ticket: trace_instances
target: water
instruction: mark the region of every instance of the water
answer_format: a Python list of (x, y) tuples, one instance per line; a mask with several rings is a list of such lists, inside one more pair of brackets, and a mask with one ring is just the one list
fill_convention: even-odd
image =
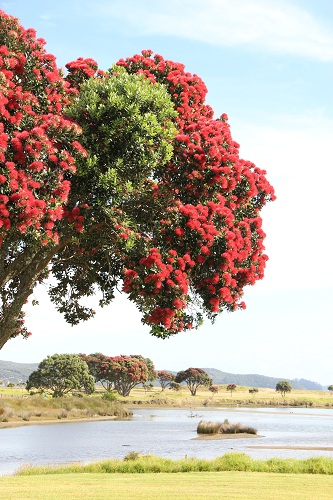
[[(143, 408), (135, 410), (132, 419), (124, 421), (108, 421), (52, 424), (0, 429), (0, 475), (13, 473), (21, 466), (27, 464), (35, 465), (94, 461), (111, 458), (122, 458), (131, 451), (176, 459), (182, 458), (186, 455), (199, 458), (214, 458), (229, 452), (243, 452), (255, 458), (265, 459), (275, 457), (304, 459), (313, 456), (333, 457), (333, 451), (311, 450), (260, 449), (255, 446), (318, 447), (333, 447), (333, 411), (321, 409), (260, 408), (256, 409), (240, 408), (223, 408), (186, 410), (178, 409), (151, 409)], [(194, 440), (199, 420), (222, 421), (227, 418), (232, 423), (239, 422), (257, 428), (260, 437), (219, 440)]]

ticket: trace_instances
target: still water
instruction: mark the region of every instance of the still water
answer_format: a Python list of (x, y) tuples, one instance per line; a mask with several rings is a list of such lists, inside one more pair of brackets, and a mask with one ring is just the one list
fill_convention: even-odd
[[(212, 409), (196, 408), (192, 411), (180, 409), (158, 409), (136, 408), (131, 419), (124, 421), (108, 421), (53, 424), (0, 429), (0, 475), (12, 474), (21, 466), (27, 464), (35, 465), (94, 461), (111, 458), (122, 458), (132, 451), (169, 458), (177, 459), (185, 456), (201, 458), (214, 458), (229, 452), (243, 452), (255, 458), (265, 459), (273, 457), (294, 458), (304, 459), (313, 456), (333, 457), (333, 451), (309, 450), (262, 449), (255, 446), (318, 447), (333, 447), (333, 410), (320, 409), (262, 408), (251, 409), (247, 408), (216, 408)], [(259, 437), (218, 440), (194, 440), (199, 420), (222, 421), (227, 418), (231, 424), (238, 422), (257, 428)]]

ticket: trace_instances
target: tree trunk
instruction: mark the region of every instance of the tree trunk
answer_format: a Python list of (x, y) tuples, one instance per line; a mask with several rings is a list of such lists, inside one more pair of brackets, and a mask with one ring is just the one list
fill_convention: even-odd
[[(52, 258), (66, 245), (68, 241), (64, 242), (56, 246), (51, 246), (35, 248), (28, 247), (21, 253), (17, 256), (17, 265), (15, 269), (15, 258), (7, 268), (2, 268), (2, 281), (3, 285), (0, 297), (0, 349), (4, 346), (7, 341), (20, 333), (22, 324), (20, 318), (23, 308), (37, 283), (41, 278)], [(7, 277), (5, 271), (8, 270)]]

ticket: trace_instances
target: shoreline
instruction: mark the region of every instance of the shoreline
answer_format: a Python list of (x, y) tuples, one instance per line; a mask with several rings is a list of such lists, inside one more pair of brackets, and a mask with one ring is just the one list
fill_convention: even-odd
[(13, 428), (24, 426), (41, 425), (63, 424), (70, 423), (78, 423), (100, 421), (106, 421), (120, 419), (116, 416), (95, 416), (97, 417), (77, 418), (70, 418), (54, 419), (34, 420), (24, 421), (20, 421), (0, 422), (0, 429)]

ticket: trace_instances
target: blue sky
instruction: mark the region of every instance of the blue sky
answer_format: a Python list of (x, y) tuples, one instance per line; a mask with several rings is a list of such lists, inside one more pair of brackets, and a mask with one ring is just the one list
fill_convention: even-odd
[(19, 338), (7, 343), (0, 353), (0, 359), (21, 362), (39, 362), (49, 354), (69, 352), (102, 352), (108, 355), (139, 353), (152, 359), (158, 369), (182, 370), (190, 366), (210, 367), (233, 373), (254, 373), (285, 378), (306, 378), (325, 384), (333, 383), (332, 355), (333, 349), (332, 237), (333, 133), (333, 2), (329, 0), (161, 0), (69, 0), (27, 0), (0, 1), (0, 9), (19, 18), (24, 28), (33, 27), (47, 42), (47, 50), (55, 55), (60, 67), (80, 56), (94, 58), (102, 69), (106, 69), (119, 59), (149, 48), (167, 58), (185, 64), (187, 71), (198, 74), (208, 86), (207, 103), (212, 106), (217, 116), (227, 112), (233, 137), (240, 145), (240, 155), (267, 171), (278, 198), (263, 210), (263, 224), (266, 234), (266, 251), (269, 256), (265, 278), (245, 291), (246, 310), (222, 315), (212, 326), (207, 320), (201, 330), (182, 334), (164, 341), (150, 336), (134, 306), (121, 296), (107, 309), (99, 310), (94, 320), (72, 328), (49, 305), (43, 285), (34, 293), (41, 305), (28, 310), (27, 325), (34, 335), (27, 341)]

